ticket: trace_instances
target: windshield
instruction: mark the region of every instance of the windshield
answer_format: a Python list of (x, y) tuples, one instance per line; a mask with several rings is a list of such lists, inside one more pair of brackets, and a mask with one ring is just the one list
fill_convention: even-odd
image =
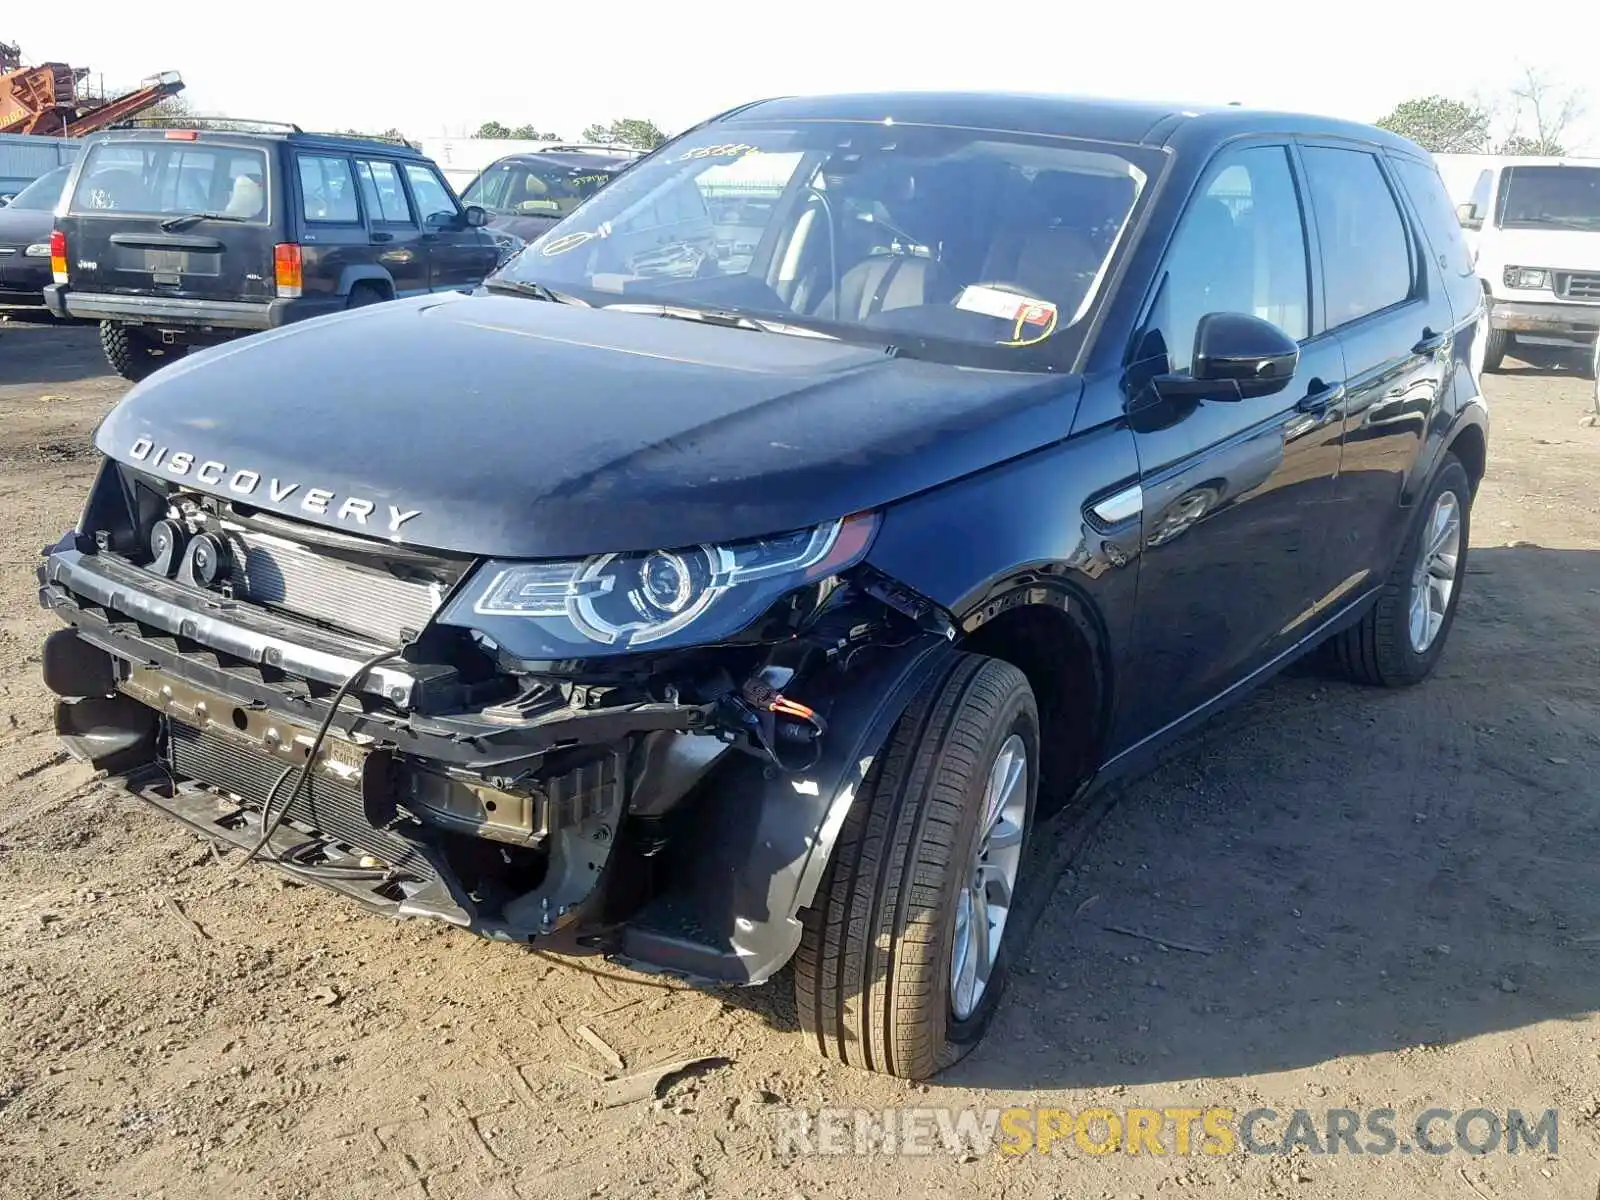
[(269, 216), (266, 155), (258, 149), (187, 141), (109, 142), (92, 146), (75, 188), (71, 209), (75, 212), (104, 210), (163, 216), (214, 212), (242, 222), (265, 223)]
[(1514, 166), (1505, 168), (1499, 199), (1498, 225), (1505, 228), (1600, 228), (1600, 168), (1560, 166)]
[(72, 168), (68, 165), (59, 167), (36, 179), (16, 194), (8, 207), (23, 210), (44, 211), (53, 210), (59, 201), (67, 176)]
[(503, 162), (489, 167), (469, 186), (463, 198), (465, 203), (479, 206), (496, 215), (566, 217), (613, 176), (611, 171), (602, 167)]
[[(714, 125), (670, 144), (625, 172), (572, 217), (546, 233), (507, 267), (505, 277), (599, 305), (657, 303), (811, 325), (819, 330), (906, 347), (918, 338), (948, 346), (1019, 348), (1081, 338), (1081, 326), (1158, 153), (1100, 143), (947, 127), (848, 122)], [(1000, 359), (1021, 366), (1014, 353)]]

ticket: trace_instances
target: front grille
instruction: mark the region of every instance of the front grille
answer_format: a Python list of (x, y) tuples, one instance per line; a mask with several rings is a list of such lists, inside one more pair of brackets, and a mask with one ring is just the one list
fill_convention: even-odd
[[(376, 857), (389, 865), (424, 879), (436, 879), (436, 872), (410, 842), (388, 830), (375, 828), (366, 816), (359, 780), (343, 781), (316, 770), (287, 809), (287, 820), (299, 822), (338, 842)], [(258, 811), (286, 766), (240, 741), (212, 729), (200, 730), (174, 719), (168, 722), (171, 764), (174, 773), (232, 794)], [(278, 789), (272, 804), (276, 813), (292, 790), (299, 770), (295, 769)]]
[(1600, 274), (1592, 273), (1557, 273), (1555, 277), (1555, 290), (1558, 295), (1568, 299), (1600, 301)]
[(436, 581), (400, 578), (376, 562), (369, 568), (289, 540), (251, 530), (229, 527), (222, 532), (233, 547), (233, 587), (236, 598), (268, 606), (375, 639), (386, 645), (398, 645), (414, 637), (426, 626), (443, 601), (444, 585)]

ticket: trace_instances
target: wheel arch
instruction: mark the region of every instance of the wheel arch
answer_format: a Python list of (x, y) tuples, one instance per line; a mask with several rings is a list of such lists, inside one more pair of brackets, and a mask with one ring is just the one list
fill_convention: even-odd
[(1105, 624), (1090, 598), (1066, 582), (1025, 574), (1000, 584), (959, 619), (958, 648), (1009, 662), (1027, 677), (1039, 709), (1045, 751), (1041, 769), (1041, 811), (1047, 813), (1074, 798), (1092, 778), (1103, 759), (1111, 724), (1115, 691), (1112, 654)]
[(1435, 421), (1431, 426), (1409, 474), (1402, 495), (1402, 504), (1409, 509), (1416, 505), (1429, 489), (1447, 453), (1455, 453), (1467, 470), (1475, 494), (1487, 468), (1488, 414), (1486, 404), (1474, 384), (1465, 384), (1466, 372), (1457, 369), (1457, 387), (1472, 387), (1472, 392), (1455, 409), (1447, 421)]
[(337, 290), (340, 296), (347, 297), (356, 286), (363, 284), (375, 284), (385, 290), (391, 299), (395, 294), (394, 281), (388, 271), (380, 266), (369, 264), (347, 266), (341, 270), (338, 281)]

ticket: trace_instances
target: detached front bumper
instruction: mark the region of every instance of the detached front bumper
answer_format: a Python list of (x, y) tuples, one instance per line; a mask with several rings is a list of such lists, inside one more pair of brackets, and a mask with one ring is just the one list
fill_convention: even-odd
[(1493, 328), (1510, 332), (1565, 338), (1592, 339), (1600, 328), (1600, 304), (1514, 301), (1494, 299), (1491, 303), (1490, 318)]
[(947, 637), (897, 629), (889, 644), (807, 684), (806, 699), (827, 716), (819, 761), (799, 776), (774, 771), (713, 736), (708, 708), (687, 703), (586, 703), (523, 719), (450, 705), (454, 667), (401, 661), (378, 666), (335, 715), (303, 790), (296, 787), (335, 688), (377, 649), (153, 576), (70, 537), (51, 549), (39, 570), (40, 600), (67, 624), (45, 644), (44, 669), (64, 745), (153, 806), (224, 846), (252, 848), (261, 840), (265, 802), (287, 815), (260, 853), (271, 865), (393, 917), (428, 917), (498, 939), (608, 955), (630, 965), (718, 983), (761, 983), (786, 962), (800, 941), (799, 909), (810, 903), (849, 805), (899, 714), (950, 653)]
[(57, 316), (89, 320), (108, 320), (157, 326), (256, 331), (276, 328), (304, 319), (340, 310), (344, 306), (341, 297), (306, 297), (258, 302), (244, 302), (141, 295), (76, 292), (67, 284), (52, 284), (43, 289), (44, 305)]

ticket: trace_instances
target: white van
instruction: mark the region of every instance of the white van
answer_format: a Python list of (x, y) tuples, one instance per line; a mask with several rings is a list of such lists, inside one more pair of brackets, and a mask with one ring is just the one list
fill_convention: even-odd
[(1511, 157), (1487, 161), (1457, 212), (1487, 295), (1489, 332), (1485, 342), (1484, 370), (1496, 371), (1515, 336), (1522, 333), (1592, 345), (1600, 328), (1600, 159)]

